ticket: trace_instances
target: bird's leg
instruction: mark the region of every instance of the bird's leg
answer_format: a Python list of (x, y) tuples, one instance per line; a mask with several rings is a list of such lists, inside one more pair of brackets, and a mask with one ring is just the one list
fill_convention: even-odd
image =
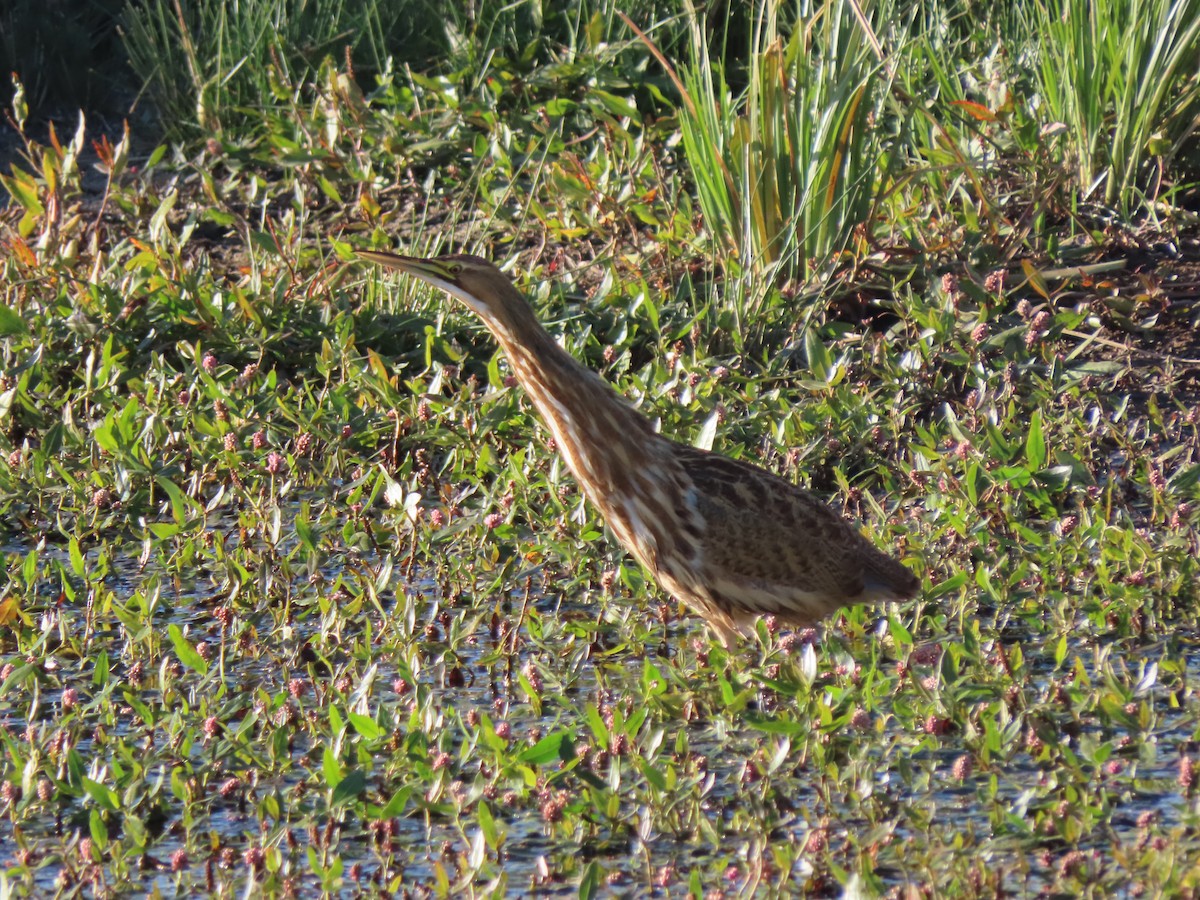
[(517, 619), (505, 641), (508, 647), (507, 656), (506, 690), (511, 692), (514, 670), (514, 658), (518, 653), (519, 633), (524, 623), (528, 608), (531, 594), (532, 578), (527, 578), (521, 609)]
[(717, 638), (723, 649), (727, 651), (740, 642), (742, 636), (740, 632), (728, 622), (712, 617), (705, 620), (710, 632)]
[(523, 625), (526, 617), (531, 595), (532, 579), (527, 576), (522, 604), (519, 615), (510, 635), (511, 639), (509, 646), (509, 651), (510, 655), (516, 653), (519, 636), (519, 631)]

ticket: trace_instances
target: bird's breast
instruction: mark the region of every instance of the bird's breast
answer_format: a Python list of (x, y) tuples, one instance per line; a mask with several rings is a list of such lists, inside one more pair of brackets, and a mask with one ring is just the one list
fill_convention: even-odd
[(645, 566), (656, 573), (662, 570), (665, 559), (693, 558), (699, 546), (696, 536), (695, 505), (687, 500), (693, 485), (674, 454), (676, 445), (655, 432), (650, 423), (593, 373), (582, 368), (559, 348), (544, 347), (542, 356), (535, 359), (525, 346), (506, 346), (515, 372), (552, 432), (558, 449), (588, 499), (598, 508), (621, 543)]

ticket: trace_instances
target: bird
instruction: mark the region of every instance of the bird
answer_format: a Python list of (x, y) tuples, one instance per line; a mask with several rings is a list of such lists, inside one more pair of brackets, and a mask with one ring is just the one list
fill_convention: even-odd
[(759, 466), (668, 439), (608, 383), (561, 347), (539, 322), (529, 303), (509, 278), (489, 260), (463, 253), (420, 258), (373, 250), (355, 250), (359, 258), (415, 277), (458, 299), (483, 322), (507, 356), (512, 371), (540, 413), (584, 495), (596, 507), (617, 539), (671, 596), (702, 617), (725, 649), (751, 634), (759, 617), (774, 616), (777, 624), (798, 628), (812, 626), (844, 606), (906, 600), (917, 595), (921, 580), (902, 563), (878, 549), (861, 531), (812, 493)]

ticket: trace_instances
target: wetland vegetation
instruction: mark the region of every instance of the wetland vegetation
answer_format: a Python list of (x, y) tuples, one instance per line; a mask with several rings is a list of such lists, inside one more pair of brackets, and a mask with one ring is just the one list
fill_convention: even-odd
[[(778, 896), (1195, 896), (1200, 889), (1200, 303), (1197, 161), (1200, 1), (872, 2), (708, 4), (642, 0), (364, 4), (142, 0), (110, 6), (122, 39), (94, 45), (124, 57), (139, 100), (130, 124), (54, 113), (52, 67), (21, 78), (10, 97), (0, 241), (0, 896)], [(819, 628), (793, 632), (763, 620), (754, 638), (726, 651), (605, 535), (482, 325), (435, 290), (353, 263), (353, 247), (484, 254), (513, 274), (553, 334), (673, 436), (766, 466), (826, 497), (923, 578), (917, 601), (843, 611)]]

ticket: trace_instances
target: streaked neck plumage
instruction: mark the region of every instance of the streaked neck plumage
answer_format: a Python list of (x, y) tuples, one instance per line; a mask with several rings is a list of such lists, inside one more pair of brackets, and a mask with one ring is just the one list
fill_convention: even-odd
[[(643, 469), (665, 439), (606, 382), (584, 366), (559, 345), (539, 323), (526, 300), (513, 285), (506, 283), (502, 295), (484, 309), (475, 309), (506, 353), (515, 374), (547, 423), (563, 456), (590, 499), (607, 512), (609, 504), (605, 495), (617, 481)], [(630, 439), (639, 435), (641, 442)]]

